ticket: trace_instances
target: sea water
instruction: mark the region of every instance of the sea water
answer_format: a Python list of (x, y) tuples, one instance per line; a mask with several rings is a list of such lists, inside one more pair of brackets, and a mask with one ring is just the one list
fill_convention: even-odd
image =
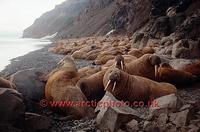
[(37, 39), (23, 38), (22, 39), (20, 34), (16, 32), (17, 33), (11, 32), (7, 33), (5, 32), (1, 33), (0, 31), (0, 71), (4, 69), (6, 65), (10, 64), (10, 60), (19, 56), (22, 56), (32, 51), (40, 49), (46, 45), (51, 43), (50, 40), (46, 39)]

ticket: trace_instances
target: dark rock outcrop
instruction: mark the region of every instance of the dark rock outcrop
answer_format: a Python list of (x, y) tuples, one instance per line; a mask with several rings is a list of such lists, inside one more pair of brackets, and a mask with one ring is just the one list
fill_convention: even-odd
[[(25, 110), (25, 106), (23, 102), (23, 98), (20, 93), (19, 93), (15, 90), (3, 88), (0, 88), (0, 122), (0, 130), (2, 129), (2, 126), (11, 125), (11, 126), (19, 128), (23, 127), (24, 119)], [(3, 128), (5, 131), (9, 131), (7, 129), (11, 128), (9, 126), (6, 130), (6, 127)]]

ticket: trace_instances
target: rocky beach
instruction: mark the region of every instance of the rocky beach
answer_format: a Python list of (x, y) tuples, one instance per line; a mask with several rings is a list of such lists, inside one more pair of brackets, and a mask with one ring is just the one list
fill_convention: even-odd
[[(0, 131), (11, 132), (22, 132), (26, 131), (31, 132), (82, 132), (200, 132), (200, 126), (200, 26), (200, 2), (197, 0), (166, 0), (162, 1), (154, 0), (137, 0), (133, 1), (119, 0), (102, 0), (90, 1), (84, 0), (82, 1), (75, 1), (65, 2), (58, 6), (53, 10), (43, 15), (31, 26), (24, 31), (24, 37), (40, 37), (57, 32), (53, 43), (48, 45), (41, 49), (29, 53), (11, 60), (11, 64), (7, 66), (4, 70), (0, 72)], [(53, 19), (49, 26), (45, 20)], [(61, 12), (64, 13), (54, 19), (53, 18)], [(64, 22), (63, 17), (69, 20)], [(77, 12), (72, 12), (78, 7)]]

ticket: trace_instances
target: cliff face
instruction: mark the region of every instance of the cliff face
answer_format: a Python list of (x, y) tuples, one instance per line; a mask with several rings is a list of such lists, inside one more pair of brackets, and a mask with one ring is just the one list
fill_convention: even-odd
[(114, 0), (68, 0), (55, 7), (55, 9), (44, 14), (34, 22), (31, 26), (24, 30), (23, 37), (39, 38), (56, 33), (58, 33), (56, 37), (56, 38), (77, 37), (88, 36), (96, 34), (104, 34), (111, 29), (109, 27), (109, 22), (111, 18), (114, 8), (115, 10), (115, 5)]
[[(38, 38), (43, 37), (47, 35), (51, 35), (57, 32), (57, 36), (54, 38), (58, 39), (76, 37), (95, 36), (108, 34), (107, 33), (112, 30), (116, 32), (113, 33), (120, 34), (126, 34), (129, 36), (133, 35), (135, 32), (142, 29), (142, 32), (146, 32), (150, 37), (159, 37), (167, 36), (174, 32), (183, 30), (180, 25), (184, 26), (183, 21), (189, 16), (186, 12), (189, 6), (193, 3), (197, 3), (195, 8), (191, 9), (190, 13), (198, 9), (198, 0), (68, 0), (57, 7), (53, 10), (46, 13), (36, 20), (33, 25), (28, 28), (24, 31), (24, 37), (29, 37)], [(195, 19), (194, 22), (190, 22), (198, 25), (198, 20)], [(195, 30), (192, 26), (189, 30)], [(175, 10), (175, 14), (173, 14), (173, 10)], [(196, 28), (197, 32), (200, 30)], [(158, 35), (159, 33), (164, 35)], [(193, 36), (197, 34), (194, 33)], [(166, 13), (168, 10), (168, 14)]]
[(79, 13), (80, 12), (87, 6), (88, 2), (87, 0), (68, 0), (57, 6), (56, 5), (55, 9), (44, 14), (39, 18), (35, 20), (35, 22), (31, 26), (24, 30), (23, 37), (39, 38), (49, 35), (55, 34), (56, 32), (60, 32), (62, 29), (72, 25), (75, 18)]

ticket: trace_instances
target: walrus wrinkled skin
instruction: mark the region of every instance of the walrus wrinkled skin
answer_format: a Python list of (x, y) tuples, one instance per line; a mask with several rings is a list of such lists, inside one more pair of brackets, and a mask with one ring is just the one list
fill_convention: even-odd
[(107, 69), (103, 70), (92, 75), (87, 78), (80, 79), (77, 84), (77, 88), (78, 86), (90, 102), (91, 101), (97, 101), (101, 100), (101, 99), (104, 95), (105, 94), (103, 82), (103, 78), (106, 71), (106, 70)]
[(116, 98), (120, 100), (133, 102), (134, 101), (143, 101), (145, 102), (151, 99), (155, 99), (160, 97), (163, 96), (174, 93), (176, 94), (177, 91), (175, 86), (171, 84), (167, 83), (159, 83), (149, 79), (142, 77), (133, 75), (129, 75), (129, 74), (116, 68), (108, 70), (104, 76), (103, 82), (105, 89), (106, 90), (112, 93)]
[(136, 75), (148, 78), (152, 80), (156, 80), (157, 73), (157, 69), (161, 62), (160, 56), (159, 58), (158, 56), (151, 54), (146, 54), (141, 57), (135, 60), (134, 60), (126, 65), (126, 72), (132, 75)]
[(1, 77), (0, 78), (0, 87), (3, 88), (7, 88), (16, 89), (15, 83), (14, 85), (12, 82), (11, 82)]
[(198, 81), (198, 80), (197, 76), (193, 75), (192, 73), (181, 70), (177, 70), (172, 68), (169, 64), (163, 63), (159, 66), (158, 70), (157, 79), (157, 81), (162, 82), (167, 82), (172, 84), (178, 87), (179, 86), (183, 86), (187, 85), (192, 84)]
[[(48, 101), (71, 101), (69, 102), (77, 101), (82, 102), (87, 100), (85, 96), (81, 91), (80, 89), (76, 87), (76, 84), (79, 79), (78, 70), (77, 72), (76, 66), (72, 58), (70, 57), (66, 58), (65, 59), (65, 64), (61, 67), (50, 74), (49, 78), (45, 87), (45, 96)], [(75, 118), (73, 119), (80, 119), (80, 118), (93, 116), (93, 109), (90, 107), (85, 106), (81, 107), (73, 106), (69, 106), (71, 107), (64, 107), (60, 108), (62, 111), (69, 115), (71, 115)]]

